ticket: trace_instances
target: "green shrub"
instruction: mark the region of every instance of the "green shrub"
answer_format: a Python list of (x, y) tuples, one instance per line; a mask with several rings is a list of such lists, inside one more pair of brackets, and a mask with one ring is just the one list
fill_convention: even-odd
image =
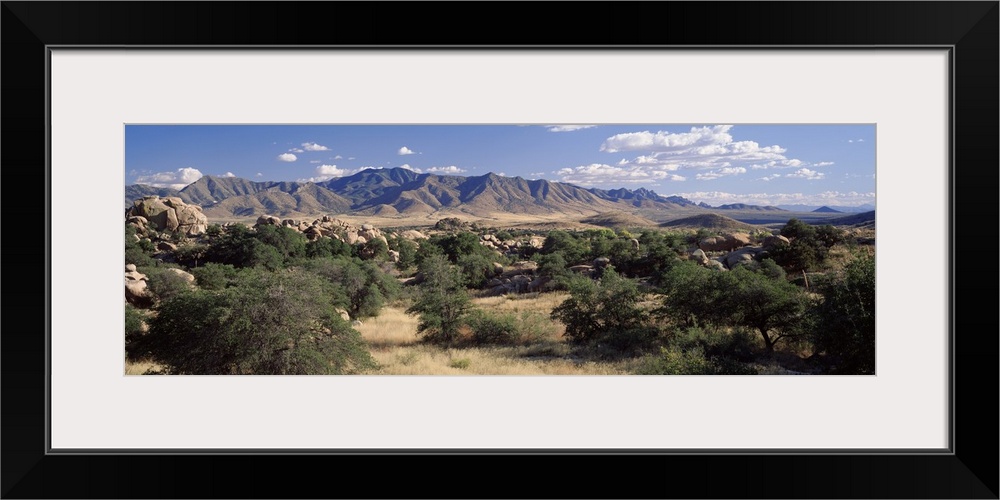
[(681, 330), (673, 340), (672, 346), (684, 351), (697, 351), (711, 363), (716, 374), (756, 374), (754, 364), (761, 349), (756, 337), (744, 329), (739, 328), (734, 331), (728, 329), (704, 327), (694, 327)]
[(204, 259), (208, 249), (208, 245), (197, 243), (189, 243), (180, 245), (177, 249), (173, 251), (173, 258), (179, 263), (190, 268), (194, 268), (205, 262)]
[(725, 358), (712, 358), (707, 356), (704, 350), (699, 347), (694, 347), (687, 349), (675, 346), (661, 348), (659, 355), (646, 356), (635, 373), (642, 375), (752, 375), (757, 374), (756, 368), (752, 365), (739, 362)]
[(124, 242), (125, 256), (125, 264), (133, 264), (140, 267), (155, 265), (156, 262), (152, 255), (154, 248), (152, 243), (149, 239), (143, 238), (136, 241), (136, 231), (134, 226), (126, 224), (124, 231), (125, 238)]
[(570, 265), (574, 265), (584, 261), (591, 250), (590, 246), (585, 242), (581, 241), (571, 234), (565, 231), (559, 230), (554, 230), (549, 232), (539, 253), (545, 255), (559, 252), (563, 257), (565, 262)]
[(234, 282), (238, 274), (237, 270), (234, 266), (226, 264), (208, 263), (193, 269), (190, 272), (195, 276), (197, 285), (203, 289), (214, 290), (220, 290), (225, 288)]
[(388, 255), (388, 244), (380, 239), (373, 239), (360, 245), (357, 251), (359, 257), (364, 260), (368, 260), (383, 261), (387, 259)]
[(284, 261), (306, 255), (306, 237), (297, 231), (289, 227), (270, 225), (262, 225), (256, 227), (254, 236), (256, 240), (275, 249)]
[(150, 331), (142, 339), (140, 352), (167, 366), (167, 372), (177, 374), (336, 374), (367, 370), (376, 367), (360, 335), (336, 313), (324, 281), (310, 274), (296, 271), (267, 272), (247, 270), (240, 273), (234, 285), (219, 291), (197, 290), (181, 293), (160, 304), (156, 316), (150, 320)]
[(126, 246), (125, 251), (125, 264), (133, 264), (139, 267), (153, 266), (157, 262), (146, 252), (136, 246)]
[(464, 277), (464, 283), (466, 287), (473, 288), (480, 288), (494, 275), (493, 260), (491, 257), (481, 254), (461, 255), (457, 260), (457, 265), (461, 270)]
[(471, 361), (467, 358), (461, 358), (452, 360), (449, 366), (453, 368), (460, 369), (467, 369), (471, 365)]
[(472, 334), (471, 342), (477, 345), (512, 345), (520, 342), (520, 334), (517, 323), (517, 317), (510, 313), (491, 313), (480, 310), (475, 310), (466, 315), (466, 323), (470, 327)]
[(566, 325), (566, 335), (577, 343), (587, 343), (601, 336), (629, 331), (643, 327), (649, 314), (637, 305), (643, 296), (634, 281), (620, 276), (609, 265), (599, 282), (584, 278), (577, 278), (568, 283), (571, 296), (553, 310), (551, 317)]
[(143, 334), (143, 328), (144, 316), (135, 308), (129, 304), (125, 304), (125, 319), (124, 332), (126, 346)]
[(456, 340), (465, 315), (470, 306), (470, 299), (463, 284), (464, 278), (458, 269), (452, 267), (444, 255), (431, 254), (420, 264), (420, 271), (424, 276), (424, 281), (420, 284), (417, 300), (407, 309), (407, 313), (419, 315), (418, 332), (426, 341), (450, 344)]
[(645, 357), (636, 373), (642, 375), (708, 375), (715, 374), (715, 368), (712, 362), (708, 360), (700, 349), (683, 350), (677, 347), (661, 348), (659, 355)]
[(875, 344), (876, 334), (875, 299), (876, 270), (874, 257), (861, 255), (852, 260), (828, 287), (824, 289), (825, 300), (817, 311), (817, 325), (813, 327), (813, 341), (818, 352), (826, 353), (835, 368), (835, 373), (856, 374), (875, 374)]
[(394, 234), (392, 237), (388, 238), (389, 249), (399, 253), (399, 259), (395, 265), (397, 270), (404, 271), (410, 268), (416, 264), (417, 244), (411, 241)]
[(781, 234), (791, 240), (790, 244), (772, 249), (771, 254), (775, 262), (790, 272), (808, 271), (816, 268), (826, 261), (830, 248), (837, 244), (845, 241), (844, 231), (830, 225), (815, 227), (793, 218), (781, 229)]
[(568, 269), (566, 260), (560, 252), (555, 252), (537, 257), (539, 276), (550, 279), (550, 288), (555, 289), (565, 289), (568, 283), (573, 276), (572, 272)]
[[(274, 245), (284, 246), (285, 238), (288, 238), (286, 251), (294, 252), (297, 257), (299, 251), (298, 246), (287, 232), (273, 226), (261, 226), (275, 229), (264, 229), (259, 239), (256, 232), (241, 224), (227, 227), (222, 235), (210, 243), (205, 255), (206, 261), (232, 265), (239, 268), (258, 267), (274, 270), (282, 268), (285, 262), (285, 257), (289, 254), (284, 254)], [(304, 242), (300, 251), (304, 254)], [(264, 243), (263, 239), (273, 244)]]
[(350, 257), (352, 253), (352, 247), (347, 243), (335, 238), (325, 237), (321, 237), (306, 243), (305, 249), (307, 258), (328, 258), (341, 256), (346, 257)]
[(332, 296), (335, 304), (348, 310), (353, 319), (377, 316), (386, 302), (395, 299), (398, 295), (401, 287), (396, 280), (384, 272), (373, 261), (365, 261), (355, 258), (336, 257), (338, 258), (318, 258), (304, 261), (301, 266), (310, 272), (327, 280), (332, 286)]
[(676, 266), (666, 275), (664, 306), (657, 311), (681, 326), (689, 327), (694, 326), (713, 325), (752, 328), (758, 332), (768, 352), (773, 352), (778, 341), (802, 334), (800, 327), (810, 300), (801, 289), (779, 277), (773, 277), (774, 269), (766, 265), (756, 272), (742, 265), (728, 272), (719, 272), (699, 267), (689, 261)]
[(218, 224), (214, 223), (208, 225), (205, 232), (205, 236), (209, 239), (213, 239), (218, 237), (222, 235), (223, 231), (222, 226)]
[(622, 330), (612, 330), (603, 332), (590, 341), (590, 349), (596, 357), (604, 359), (611, 359), (623, 357), (632, 357), (639, 356), (648, 352), (661, 344), (662, 339), (659, 330), (652, 326), (643, 326)]
[(755, 360), (760, 350), (759, 342), (752, 334), (741, 328), (731, 331), (729, 329), (709, 327), (692, 327), (682, 329), (678, 332), (673, 340), (673, 344), (683, 349), (701, 349), (709, 358), (728, 358), (743, 362), (751, 362)]
[(457, 263), (461, 256), (480, 255), (491, 256), (493, 252), (481, 244), (478, 235), (474, 233), (466, 231), (462, 231), (457, 233), (449, 235), (437, 235), (433, 237), (427, 242), (422, 243), (421, 247), (426, 243), (432, 242), (441, 248), (443, 252), (452, 263)]
[(175, 268), (164, 265), (159, 266), (143, 268), (138, 269), (139, 272), (147, 276), (147, 286), (149, 291), (160, 301), (168, 300), (179, 294), (190, 290), (191, 286), (189, 282), (180, 275), (168, 269)]

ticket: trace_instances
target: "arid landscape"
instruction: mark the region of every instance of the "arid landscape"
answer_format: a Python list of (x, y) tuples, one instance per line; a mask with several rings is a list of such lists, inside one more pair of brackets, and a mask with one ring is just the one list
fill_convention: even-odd
[(408, 168), (364, 168), (328, 178), (293, 181), (253, 181), (232, 175), (201, 175), (183, 184), (137, 183), (125, 187), (125, 374), (578, 375), (785, 375), (874, 373), (875, 210), (873, 204), (835, 205), (711, 204), (676, 194), (664, 196), (646, 188), (586, 188), (572, 183), (494, 174), (454, 175), (460, 168), (424, 173)]

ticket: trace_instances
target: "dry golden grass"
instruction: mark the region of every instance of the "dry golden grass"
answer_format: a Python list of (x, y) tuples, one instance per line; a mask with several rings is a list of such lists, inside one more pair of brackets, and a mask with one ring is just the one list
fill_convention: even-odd
[[(373, 215), (364, 215), (345, 213), (336, 213), (302, 214), (295, 216), (282, 217), (309, 221), (327, 215), (356, 225), (365, 224), (372, 224), (382, 229), (401, 227), (433, 227), (440, 219), (452, 217), (487, 227), (509, 227), (546, 229), (565, 228), (569, 229), (600, 227), (579, 222), (580, 218), (599, 214), (597, 210), (575, 213), (518, 214), (502, 212), (470, 214), (459, 210), (444, 209), (427, 214)], [(209, 223), (242, 222), (253, 226), (258, 216), (249, 217), (227, 216), (209, 216)]]
[(365, 320), (362, 325), (356, 326), (355, 329), (360, 332), (365, 341), (375, 350), (417, 344), (419, 340), (417, 333), (418, 318), (405, 312), (404, 308), (393, 306), (383, 307), (378, 317)]
[(547, 315), (557, 306), (571, 296), (566, 292), (549, 292), (543, 293), (516, 294), (495, 296), (478, 297), (473, 299), (473, 304), (479, 308), (496, 312), (513, 312), (518, 313), (526, 311), (535, 312)]
[(629, 363), (597, 363), (569, 358), (529, 356), (531, 347), (511, 347), (448, 349), (435, 346), (418, 344), (411, 346), (402, 346), (372, 351), (373, 356), (380, 365), (380, 369), (372, 374), (401, 375), (613, 375), (628, 374)]
[[(449, 348), (421, 343), (417, 333), (418, 317), (406, 314), (400, 306), (385, 307), (377, 318), (369, 319), (356, 328), (369, 345), (372, 355), (381, 367), (370, 374), (403, 375), (617, 375), (630, 373), (630, 362), (598, 363), (573, 357), (562, 336), (565, 327), (555, 322), (550, 336), (525, 346)], [(499, 313), (532, 313), (548, 315), (554, 307), (567, 298), (568, 294), (560, 292), (506, 297), (505, 296), (473, 298), (473, 304), (477, 308)]]
[(149, 361), (135, 361), (125, 360), (125, 375), (142, 375), (151, 369), (155, 371), (163, 370), (165, 366)]

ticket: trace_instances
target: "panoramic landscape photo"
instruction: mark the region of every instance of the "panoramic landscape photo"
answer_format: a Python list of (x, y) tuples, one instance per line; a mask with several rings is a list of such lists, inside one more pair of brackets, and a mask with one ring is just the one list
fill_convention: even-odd
[(125, 125), (124, 211), (124, 369), (126, 375), (185, 374), (216, 375), (875, 375), (875, 217), (876, 129), (874, 124), (538, 124), (534, 125)]

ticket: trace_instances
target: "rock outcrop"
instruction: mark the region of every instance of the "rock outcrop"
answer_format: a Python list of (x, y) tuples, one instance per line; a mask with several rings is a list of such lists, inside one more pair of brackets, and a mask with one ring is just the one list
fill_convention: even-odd
[(480, 237), (480, 244), (497, 252), (506, 255), (519, 253), (519, 249), (531, 247), (537, 249), (541, 249), (545, 240), (543, 237), (535, 236), (527, 236), (514, 239), (509, 239), (503, 240), (493, 234), (485, 234)]
[(177, 197), (161, 197), (153, 195), (135, 200), (133, 206), (126, 211), (126, 220), (137, 227), (137, 232), (144, 232), (148, 229), (164, 232), (179, 232), (186, 236), (197, 236), (206, 232), (208, 225), (208, 218), (203, 214), (200, 206), (187, 204)]
[(183, 280), (187, 283), (189, 287), (195, 287), (196, 279), (194, 275), (180, 269), (174, 268), (170, 268), (166, 270), (166, 271), (175, 275)]
[(748, 233), (730, 233), (722, 236), (705, 238), (698, 243), (698, 247), (705, 251), (732, 251), (751, 244), (751, 239)]
[(689, 253), (689, 260), (692, 260), (704, 266), (708, 265), (709, 258), (707, 256), (704, 251), (699, 248), (694, 250)]
[(152, 303), (152, 296), (147, 287), (147, 281), (148, 279), (146, 275), (138, 272), (134, 264), (127, 264), (125, 267), (125, 298), (127, 302), (137, 307), (149, 307)]
[(779, 248), (790, 244), (790, 240), (784, 236), (778, 235), (772, 235), (766, 237), (763, 242), (763, 248), (766, 250), (770, 250), (775, 248)]
[(388, 241), (379, 229), (370, 224), (355, 225), (348, 222), (326, 216), (309, 222), (292, 219), (281, 219), (277, 217), (268, 215), (263, 215), (258, 218), (254, 227), (270, 225), (290, 228), (305, 235), (308, 239), (313, 240), (323, 237), (334, 238), (349, 244), (362, 244), (379, 239), (388, 246)]
[(722, 260), (729, 269), (732, 269), (739, 265), (747, 264), (753, 261), (757, 255), (764, 251), (761, 247), (744, 247), (729, 253)]
[(400, 233), (401, 237), (408, 240), (419, 240), (428, 239), (428, 237), (419, 231), (415, 230), (407, 230)]

